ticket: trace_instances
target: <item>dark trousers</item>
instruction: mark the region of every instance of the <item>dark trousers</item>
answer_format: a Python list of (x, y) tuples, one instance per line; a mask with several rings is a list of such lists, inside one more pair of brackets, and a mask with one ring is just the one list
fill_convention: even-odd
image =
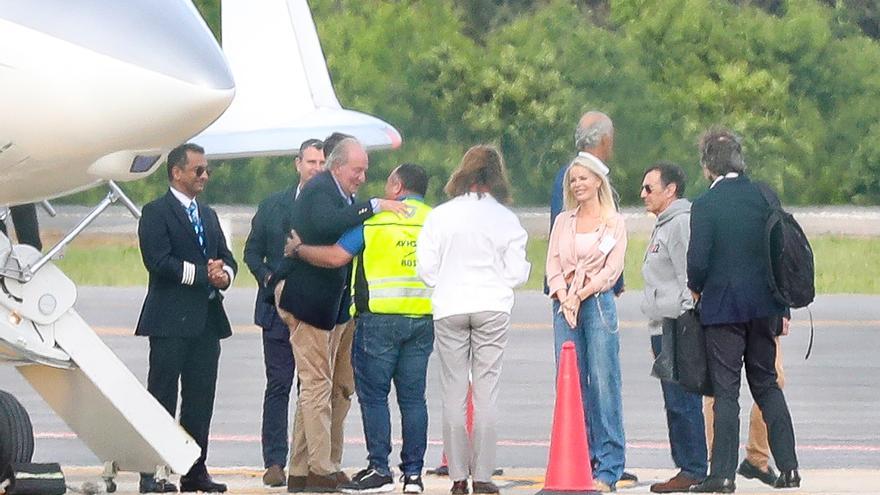
[(734, 479), (737, 465), (740, 427), (740, 407), (738, 402), (741, 379), (741, 368), (745, 362), (746, 376), (752, 396), (762, 412), (767, 425), (770, 448), (778, 468), (783, 471), (796, 469), (798, 465), (795, 450), (795, 441), (791, 417), (783, 393), (777, 383), (775, 367), (776, 347), (774, 339), (780, 324), (779, 317), (753, 319), (746, 323), (706, 326), (706, 339), (709, 369), (715, 393), (714, 414), (714, 439), (710, 477)]
[(207, 474), (205, 463), (208, 447), (208, 439), (213, 410), (220, 352), (220, 343), (218, 337), (209, 331), (199, 336), (192, 338), (162, 337), (149, 337), (150, 347), (148, 382), (148, 390), (173, 417), (177, 409), (178, 391), (178, 381), (180, 385), (180, 424), (193, 438), (201, 448), (201, 455), (186, 475), (190, 477), (198, 477)]
[[(39, 227), (35, 204), (27, 204), (12, 206), (9, 210), (10, 216), (16, 232), (16, 236), (19, 244), (25, 244), (30, 245), (41, 251), (42, 245), (39, 233)], [(7, 235), (7, 227), (4, 221), (0, 221), (0, 231)]]
[[(702, 395), (688, 391), (674, 381), (660, 380), (663, 395), (666, 414), (671, 453), (674, 463), (683, 473), (693, 479), (702, 480), (706, 476), (708, 462), (704, 419), (702, 409)], [(661, 341), (662, 335), (653, 335), (650, 340), (655, 358), (660, 354), (662, 348)]]
[(273, 306), (271, 310), (270, 326), (263, 328), (262, 336), (264, 361), (266, 376), (266, 386), (263, 402), (261, 439), (264, 467), (275, 465), (283, 467), (287, 465), (288, 449), (288, 424), (290, 395), (294, 378), (295, 363), (289, 337), (289, 327), (282, 321)]

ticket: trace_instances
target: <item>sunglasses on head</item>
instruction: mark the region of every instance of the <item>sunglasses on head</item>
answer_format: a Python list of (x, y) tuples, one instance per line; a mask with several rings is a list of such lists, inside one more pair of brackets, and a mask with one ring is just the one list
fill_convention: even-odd
[(195, 174), (197, 178), (203, 177), (201, 175), (205, 175), (210, 176), (211, 172), (211, 170), (206, 166), (204, 166), (200, 165), (195, 168)]

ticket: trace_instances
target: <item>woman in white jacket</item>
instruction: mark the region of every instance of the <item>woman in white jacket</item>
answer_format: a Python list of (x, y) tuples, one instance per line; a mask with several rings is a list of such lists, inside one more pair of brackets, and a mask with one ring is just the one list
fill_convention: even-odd
[[(468, 150), (444, 189), (451, 200), (437, 207), (428, 216), (417, 242), (417, 270), (424, 283), (434, 288), (432, 299), (435, 328), (435, 348), (440, 358), (443, 408), (443, 437), (453, 495), (468, 494), (467, 475), (472, 475), (474, 493), (498, 493), (498, 488), (490, 479), (496, 463), (496, 403), (500, 373), (514, 299), (513, 289), (528, 279), (530, 267), (525, 255), (527, 236), (518, 219), (504, 204), (510, 201), (509, 185), (501, 153), (494, 147), (479, 144)], [(470, 374), (473, 378), (474, 423), (472, 440), (466, 429), (466, 402)]]

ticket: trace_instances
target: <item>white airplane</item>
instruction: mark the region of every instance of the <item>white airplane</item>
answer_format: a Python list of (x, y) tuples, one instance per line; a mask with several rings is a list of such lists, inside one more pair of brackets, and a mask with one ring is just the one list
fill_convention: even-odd
[[(139, 179), (157, 171), (169, 149), (190, 139), (206, 147), (209, 158), (294, 154), (302, 140), (339, 131), (356, 136), (370, 148), (397, 148), (402, 137), (391, 125), (371, 116), (343, 109), (337, 101), (306, 0), (223, 0), (223, 52), (190, 0), (44, 0), (38, 1), (0, 0), (0, 128), (0, 206), (39, 202), (106, 183), (108, 196), (56, 245), (43, 254), (27, 245), (14, 245), (0, 233), (0, 363), (11, 362), (88, 447), (104, 462), (106, 491), (114, 491), (116, 471), (154, 471), (162, 480), (171, 472), (187, 472), (200, 450), (75, 311), (76, 287), (50, 260), (112, 203), (120, 201), (139, 217), (138, 209), (115, 183)], [(33, 430), (26, 411), (12, 395), (0, 390), (0, 493), (12, 462), (29, 462), (33, 452)]]

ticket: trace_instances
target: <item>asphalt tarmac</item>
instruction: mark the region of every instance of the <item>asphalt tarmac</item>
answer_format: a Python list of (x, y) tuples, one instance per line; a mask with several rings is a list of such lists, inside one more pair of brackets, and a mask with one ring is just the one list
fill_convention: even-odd
[[(880, 469), (880, 368), (875, 351), (880, 348), (880, 297), (853, 295), (820, 296), (810, 309), (816, 334), (811, 358), (803, 360), (811, 332), (807, 310), (795, 311), (791, 336), (783, 338), (786, 376), (785, 392), (794, 421), (800, 463), (803, 469)], [(540, 469), (546, 465), (554, 400), (554, 369), (549, 301), (539, 292), (519, 292), (508, 347), (505, 352), (499, 407), (499, 467)], [(224, 302), (237, 333), (224, 342), (208, 465), (261, 467), (260, 426), (262, 396), (265, 383), (260, 330), (252, 324), (253, 290), (232, 289)], [(651, 361), (648, 333), (638, 307), (640, 294), (626, 293), (619, 300), (623, 393), (628, 469), (672, 469), (659, 381), (649, 376)], [(143, 383), (147, 372), (147, 340), (132, 335), (145, 292), (144, 288), (121, 288), (81, 287), (76, 308)], [(65, 466), (96, 466), (100, 462), (71, 432), (11, 366), (0, 366), (0, 387), (15, 394), (29, 410), (37, 437), (35, 462), (59, 462)], [(426, 468), (438, 464), (441, 449), (439, 375), (435, 357), (428, 372), (429, 440)], [(355, 401), (347, 420), (344, 465), (351, 468), (363, 467), (365, 456), (359, 410)], [(744, 383), (741, 402), (744, 420), (752, 401)], [(741, 423), (741, 438), (745, 441), (748, 422)], [(397, 462), (399, 443), (392, 454), (392, 465)], [(393, 404), (393, 422), (399, 421)], [(395, 425), (394, 436), (399, 439), (399, 427)]]

